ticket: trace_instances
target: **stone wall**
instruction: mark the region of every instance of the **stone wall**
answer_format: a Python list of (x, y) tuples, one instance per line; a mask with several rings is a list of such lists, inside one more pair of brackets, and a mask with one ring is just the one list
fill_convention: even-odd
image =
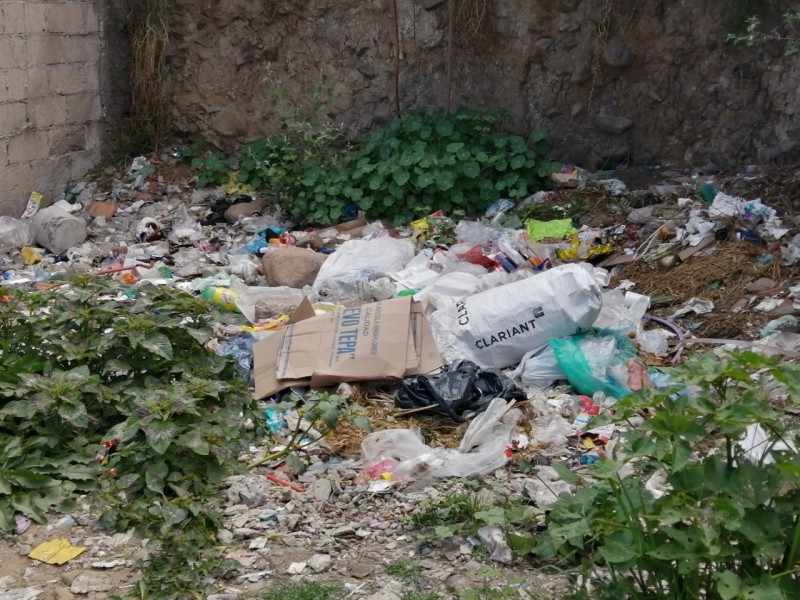
[(82, 175), (96, 164), (111, 141), (111, 128), (118, 125), (124, 111), (127, 94), (124, 18), (122, 3), (115, 0), (0, 0), (0, 214), (19, 215), (31, 191), (37, 190), (49, 200), (61, 193), (68, 180)]
[[(629, 163), (730, 169), (747, 162), (765, 162), (791, 158), (800, 144), (800, 60), (782, 57), (778, 46), (738, 49), (725, 42), (742, 0), (545, 0), (489, 0), (494, 14), (486, 43), (466, 42), (456, 30), (452, 91), (453, 105), (506, 107), (514, 118), (514, 127), (522, 133), (543, 125), (550, 130), (555, 157), (594, 168)], [(303, 105), (320, 92), (333, 94), (330, 115), (354, 136), (394, 116), (394, 39), (391, 0), (174, 0), (171, 18), (173, 50), (171, 60), (173, 112), (178, 130), (227, 148), (277, 130), (266, 77), (269, 71), (296, 104)], [(442, 107), (445, 97), (447, 3), (440, 0), (397, 0), (400, 16), (400, 98), (403, 109)], [(798, 6), (798, 2), (775, 2), (775, 15)], [(457, 0), (458, 6), (475, 1)]]

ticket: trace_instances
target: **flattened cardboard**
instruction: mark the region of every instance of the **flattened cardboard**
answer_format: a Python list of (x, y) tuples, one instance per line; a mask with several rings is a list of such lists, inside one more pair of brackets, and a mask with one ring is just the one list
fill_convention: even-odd
[(117, 208), (117, 203), (114, 201), (105, 202), (101, 201), (94, 201), (90, 206), (88, 210), (89, 215), (94, 218), (101, 216), (109, 218), (113, 217)]
[(421, 307), (406, 297), (349, 308), (343, 311), (307, 318), (310, 302), (306, 308), (302, 303), (292, 318), (293, 323), (280, 331), (269, 334), (255, 345), (254, 356), (255, 398), (262, 398), (294, 385), (324, 386), (340, 382), (399, 378), (433, 370), (441, 366), (441, 359)]

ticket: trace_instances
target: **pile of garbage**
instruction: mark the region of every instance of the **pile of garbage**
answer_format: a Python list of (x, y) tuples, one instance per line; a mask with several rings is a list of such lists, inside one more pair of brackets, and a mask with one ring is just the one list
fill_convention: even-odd
[[(171, 286), (199, 296), (239, 316), (235, 324), (220, 324), (216, 351), (234, 357), (261, 400), (277, 400), (288, 391), (360, 381), (391, 380), (398, 384), (394, 402), (402, 409), (439, 413), (457, 421), (472, 420), (460, 449), (430, 449), (414, 430), (378, 432), (364, 439), (362, 482), (382, 482), (490, 472), (506, 463), (509, 453), (532, 442), (557, 445), (570, 436), (580, 436), (582, 461), (592, 462), (614, 433), (611, 426), (584, 431), (591, 418), (634, 391), (670, 383), (667, 366), (679, 361), (685, 345), (693, 343), (692, 327), (679, 325), (683, 317), (711, 313), (712, 301), (694, 296), (670, 315), (652, 316), (650, 295), (630, 291), (635, 284), (620, 277), (627, 265), (641, 264), (653, 269), (672, 269), (698, 256), (709, 255), (723, 239), (751, 243), (764, 250), (756, 263), (794, 266), (800, 259), (800, 236), (767, 203), (727, 195), (708, 183), (677, 186), (607, 225), (574, 227), (572, 219), (519, 219), (526, 209), (554, 202), (559, 192), (540, 192), (518, 203), (502, 198), (477, 219), (456, 221), (437, 211), (405, 226), (357, 218), (326, 229), (298, 229), (269, 198), (246, 190), (194, 190), (168, 183), (158, 173), (159, 162), (141, 157), (105, 192), (89, 181), (72, 185), (49, 207), (35, 192), (20, 218), (0, 217), (0, 268), (3, 286), (48, 287), (65, 273), (108, 275), (128, 286), (132, 295), (142, 286)], [(743, 305), (770, 314), (779, 306), (784, 311), (764, 327), (763, 336), (796, 329), (800, 286), (764, 282)], [(539, 416), (532, 441), (517, 431), (512, 404), (536, 398)], [(568, 169), (554, 176), (558, 186), (586, 186), (585, 171)], [(611, 196), (628, 194), (624, 182), (602, 177), (594, 184)]]

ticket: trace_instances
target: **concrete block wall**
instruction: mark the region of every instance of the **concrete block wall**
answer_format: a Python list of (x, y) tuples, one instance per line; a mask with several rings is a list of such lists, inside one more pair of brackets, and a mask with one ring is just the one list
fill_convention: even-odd
[(30, 193), (35, 190), (43, 194), (47, 202), (61, 194), (68, 180), (81, 176), (95, 165), (112, 141), (110, 134), (122, 118), (127, 82), (124, 60), (114, 47), (124, 45), (124, 13), (119, 1), (115, 8), (113, 0), (0, 0), (0, 214), (19, 215)]

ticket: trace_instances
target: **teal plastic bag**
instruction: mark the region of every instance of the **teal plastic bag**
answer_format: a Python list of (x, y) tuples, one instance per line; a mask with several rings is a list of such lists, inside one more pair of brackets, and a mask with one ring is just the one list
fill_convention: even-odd
[(623, 378), (623, 374), (627, 373), (628, 360), (636, 356), (636, 349), (625, 334), (612, 330), (593, 330), (561, 339), (551, 338), (550, 343), (554, 351), (556, 359), (566, 378), (577, 392), (590, 397), (599, 392), (619, 399), (632, 393), (626, 386), (627, 377)]

